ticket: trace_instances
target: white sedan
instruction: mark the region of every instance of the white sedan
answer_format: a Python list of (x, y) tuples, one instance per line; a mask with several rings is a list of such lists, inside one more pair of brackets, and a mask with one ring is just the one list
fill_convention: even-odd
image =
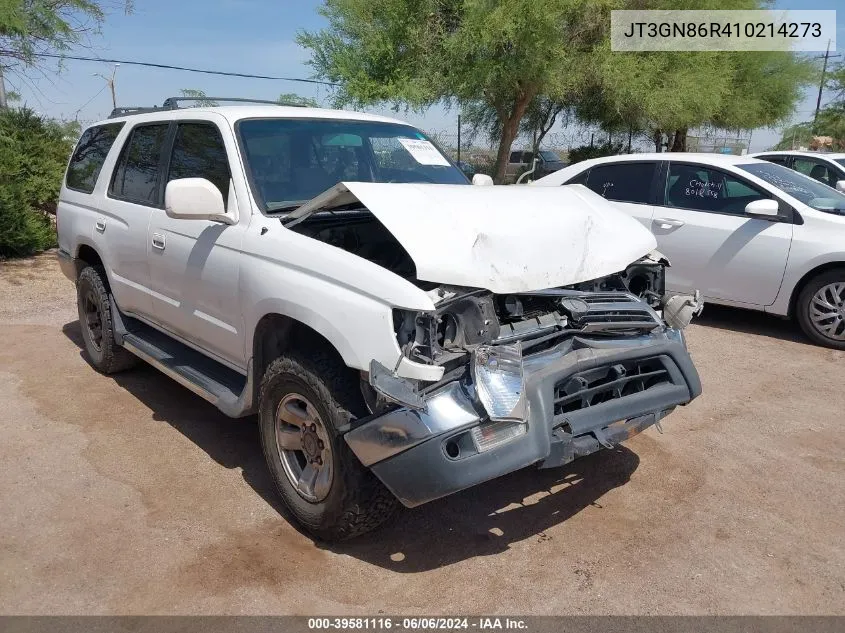
[(819, 344), (845, 350), (845, 195), (787, 167), (749, 157), (686, 153), (663, 153), (614, 156), (580, 162), (534, 182), (532, 186), (585, 185), (643, 223), (656, 237), (659, 249), (673, 264), (667, 271), (667, 287), (673, 291), (688, 292), (699, 288), (706, 301), (758, 310), (796, 319), (807, 336)]

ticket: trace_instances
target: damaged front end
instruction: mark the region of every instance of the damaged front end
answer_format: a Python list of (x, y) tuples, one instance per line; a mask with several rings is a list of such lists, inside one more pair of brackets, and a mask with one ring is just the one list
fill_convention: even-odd
[(436, 306), (433, 312), (394, 311), (394, 329), (404, 357), (416, 362), (443, 366), (444, 377), (436, 383), (419, 383), (396, 376), (394, 369), (373, 361), (361, 385), (372, 416), (354, 421), (344, 437), (352, 450), (406, 506), (415, 506), (532, 464), (545, 468), (559, 466), (604, 447), (611, 447), (665, 417), (675, 406), (686, 404), (701, 393), (700, 380), (688, 354), (682, 329), (701, 308), (698, 296), (665, 296), (664, 270), (668, 263), (656, 252), (612, 275), (562, 288), (508, 294), (442, 285), (428, 291)]

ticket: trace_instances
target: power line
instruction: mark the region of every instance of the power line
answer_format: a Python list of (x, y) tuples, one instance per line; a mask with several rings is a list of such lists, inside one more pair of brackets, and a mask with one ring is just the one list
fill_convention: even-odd
[(78, 56), (47, 53), (38, 53), (34, 56), (49, 58), (64, 59), (105, 63), (113, 63), (164, 69), (234, 77), (295, 82), (320, 85), (337, 86), (338, 84), (319, 80), (276, 76), (257, 75), (253, 74), (210, 70), (139, 61)]

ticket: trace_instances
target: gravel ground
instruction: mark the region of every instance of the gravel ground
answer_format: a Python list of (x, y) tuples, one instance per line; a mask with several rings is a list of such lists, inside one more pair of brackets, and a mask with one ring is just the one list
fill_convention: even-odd
[(0, 614), (243, 614), (247, 613), (348, 614), (845, 614), (845, 522), (842, 353), (808, 345), (789, 324), (760, 314), (710, 307), (688, 331), (688, 340), (705, 388), (703, 396), (663, 421), (664, 435), (652, 428), (621, 446), (552, 471), (523, 471), (402, 514), (381, 531), (344, 545), (318, 544), (292, 527), (275, 497), (262, 460), (255, 420), (232, 420), (148, 366), (109, 378), (95, 373), (83, 359), (73, 286), (60, 275), (53, 253), (0, 266)]

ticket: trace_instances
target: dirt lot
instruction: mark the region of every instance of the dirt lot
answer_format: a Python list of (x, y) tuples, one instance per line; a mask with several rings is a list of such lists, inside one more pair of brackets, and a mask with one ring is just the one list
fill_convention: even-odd
[(82, 357), (73, 286), (61, 276), (52, 254), (0, 267), (0, 613), (278, 613), (713, 614), (845, 614), (845, 459), (843, 354), (804, 343), (789, 324), (762, 315), (711, 307), (687, 336), (704, 384), (704, 395), (663, 422), (665, 435), (651, 429), (614, 451), (605, 451), (555, 471), (526, 470), (403, 514), (383, 530), (340, 547), (318, 544), (292, 527), (274, 496), (263, 462), (254, 419), (233, 421), (148, 366), (111, 378), (94, 373)]

